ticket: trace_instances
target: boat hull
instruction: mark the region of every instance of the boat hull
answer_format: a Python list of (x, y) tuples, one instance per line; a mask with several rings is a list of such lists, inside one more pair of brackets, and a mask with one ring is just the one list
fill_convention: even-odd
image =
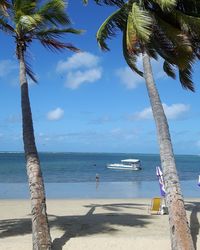
[(141, 170), (141, 167), (139, 166), (130, 166), (119, 164), (111, 164), (107, 165), (107, 168), (112, 169), (126, 170), (130, 170), (135, 171)]

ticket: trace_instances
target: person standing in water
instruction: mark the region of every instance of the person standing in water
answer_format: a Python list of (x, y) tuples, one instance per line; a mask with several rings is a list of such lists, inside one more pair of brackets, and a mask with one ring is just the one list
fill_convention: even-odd
[(96, 182), (96, 190), (98, 188), (99, 184), (99, 182), (100, 178), (98, 173), (96, 173), (96, 178), (95, 176)]

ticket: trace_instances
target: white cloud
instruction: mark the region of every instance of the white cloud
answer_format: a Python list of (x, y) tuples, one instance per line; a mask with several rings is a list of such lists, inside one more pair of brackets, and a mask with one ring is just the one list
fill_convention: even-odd
[(16, 66), (18, 65), (14, 64), (16, 63), (10, 60), (1, 60), (0, 63), (0, 77), (3, 77), (9, 74), (18, 67)]
[(92, 83), (100, 79), (102, 75), (102, 70), (100, 66), (99, 67), (100, 59), (100, 58), (88, 52), (81, 52), (83, 53), (78, 53), (73, 55), (70, 57), (65, 61), (59, 61), (56, 69), (57, 73), (62, 73), (66, 74), (65, 85), (68, 88), (72, 89), (76, 89), (82, 85), (84, 83)]
[(134, 72), (127, 66), (122, 68), (121, 68), (116, 71), (116, 75), (120, 78), (121, 82), (127, 87), (125, 88), (132, 89), (136, 88), (139, 84), (144, 82), (144, 79), (140, 76), (136, 74), (134, 74)]
[(70, 72), (67, 74), (67, 78), (66, 81), (65, 86), (72, 89), (76, 89), (82, 84), (88, 82), (92, 83), (100, 79), (101, 77), (102, 72), (101, 68), (94, 68), (89, 70), (81, 71)]
[[(133, 89), (137, 88), (140, 84), (145, 82), (144, 78), (140, 76), (136, 73), (131, 70), (130, 67), (126, 66), (121, 68), (120, 68), (116, 71), (116, 75), (120, 78), (121, 82), (125, 85), (127, 89)], [(154, 60), (151, 61), (152, 66), (153, 70), (153, 73), (155, 80), (165, 77), (165, 73), (163, 71), (163, 60), (159, 59), (158, 61)], [(139, 56), (136, 63), (137, 67), (137, 68), (143, 72), (143, 67), (142, 56)]]
[[(184, 115), (189, 111), (190, 107), (189, 105), (181, 104), (173, 104), (170, 106), (168, 106), (168, 105), (164, 103), (162, 104), (166, 115), (168, 119), (174, 119), (174, 120), (178, 119), (183, 118)], [(152, 114), (152, 110), (151, 107), (148, 107), (139, 112), (135, 113), (134, 115), (130, 116), (130, 119), (140, 120), (151, 119), (153, 118)]]
[(184, 114), (190, 110), (190, 106), (189, 105), (181, 104), (173, 104), (170, 106), (165, 105), (167, 104), (163, 104), (163, 107), (168, 118), (171, 119), (176, 119), (181, 118), (183, 114)]
[(59, 120), (63, 117), (64, 113), (64, 109), (63, 111), (61, 108), (57, 108), (53, 110), (48, 112), (47, 115), (47, 119), (52, 121), (55, 120)]
[(87, 68), (95, 67), (99, 64), (100, 60), (99, 57), (96, 56), (88, 52), (80, 52), (82, 53), (77, 53), (72, 55), (72, 56), (67, 59), (67, 61), (59, 61), (57, 67), (57, 72), (64, 72), (68, 70), (70, 70), (77, 69), (82, 67)]
[(133, 118), (135, 118), (137, 120), (152, 119), (152, 111), (151, 107), (147, 107), (149, 108), (146, 108), (141, 111), (134, 114)]

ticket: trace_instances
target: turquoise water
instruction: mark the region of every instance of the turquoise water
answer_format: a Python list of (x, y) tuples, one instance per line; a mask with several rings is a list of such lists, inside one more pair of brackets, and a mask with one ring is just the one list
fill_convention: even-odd
[[(157, 178), (155, 174), (155, 167), (161, 163), (158, 155), (142, 154), (116, 154), (94, 153), (40, 153), (41, 165), (45, 182), (47, 197), (52, 198), (118, 198), (151, 197), (160, 194)], [(28, 198), (28, 193), (27, 180), (23, 153), (0, 153), (0, 198)], [(197, 185), (197, 180), (200, 173), (200, 156), (194, 156), (180, 155), (182, 156), (176, 156), (177, 167), (182, 186), (183, 194), (188, 197), (198, 197), (199, 189)], [(107, 169), (105, 164), (116, 162), (128, 158), (140, 158), (142, 165), (142, 171), (128, 171)], [(100, 177), (100, 182), (98, 187), (96, 187), (95, 178), (97, 172)]]

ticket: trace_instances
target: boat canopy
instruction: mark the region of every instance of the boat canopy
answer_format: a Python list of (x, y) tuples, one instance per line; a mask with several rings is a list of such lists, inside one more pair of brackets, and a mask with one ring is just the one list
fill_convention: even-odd
[(137, 163), (141, 161), (138, 159), (123, 159), (125, 160), (121, 160), (121, 162), (128, 163)]

